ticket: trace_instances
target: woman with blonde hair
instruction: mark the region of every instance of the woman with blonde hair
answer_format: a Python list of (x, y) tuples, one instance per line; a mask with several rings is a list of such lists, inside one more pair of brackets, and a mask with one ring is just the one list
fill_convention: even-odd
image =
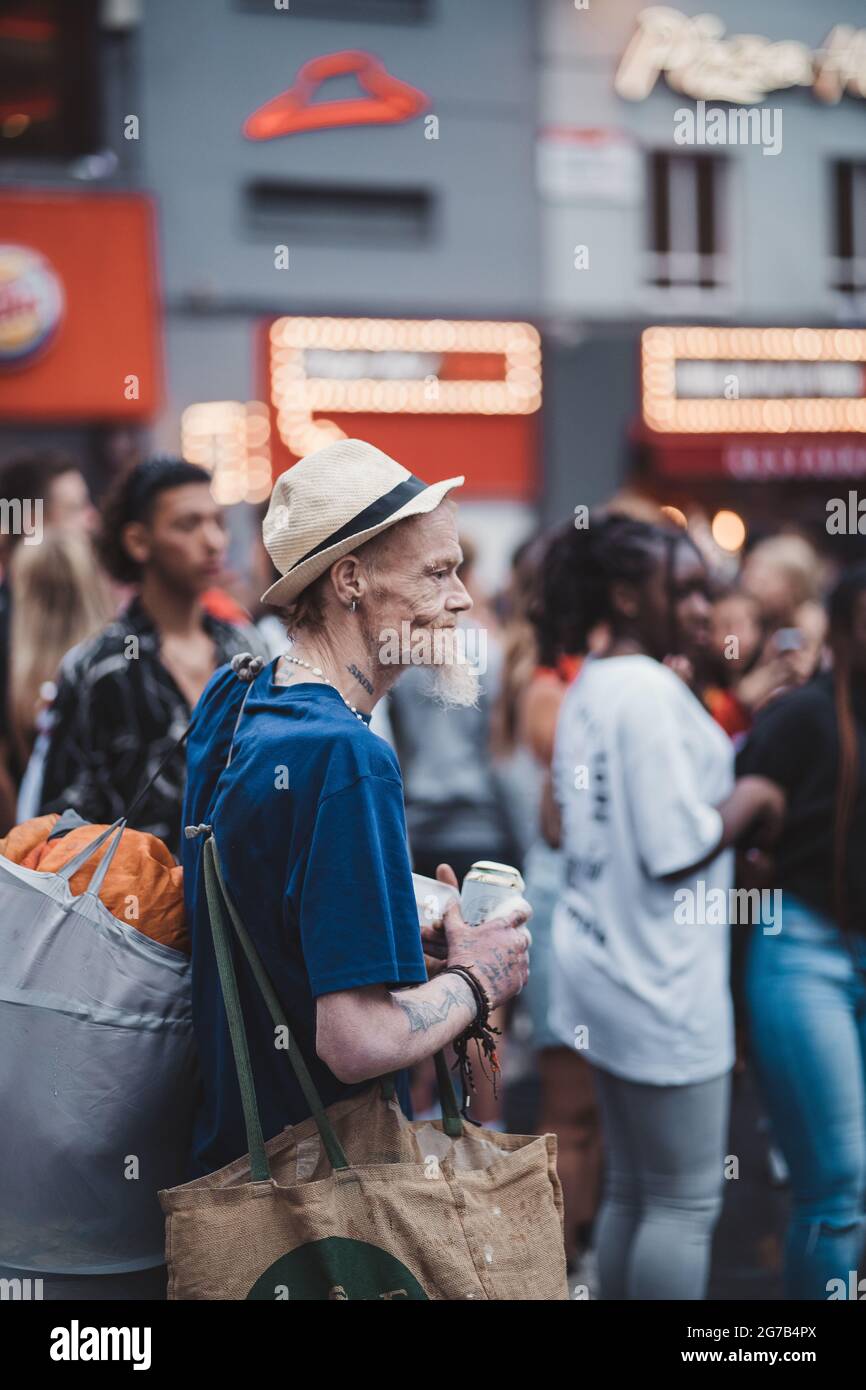
[(824, 585), (825, 567), (812, 544), (804, 537), (795, 533), (784, 533), (765, 538), (751, 547), (744, 560), (741, 576), (741, 585), (758, 603), (767, 626), (771, 629), (796, 625), (796, 615), (801, 606), (819, 599)]
[(37, 814), (41, 764), (37, 743), (43, 742), (56, 674), (65, 653), (103, 627), (113, 614), (114, 604), (109, 585), (99, 567), (90, 540), (78, 535), (49, 530), (38, 545), (18, 545), (11, 562), (10, 575), (15, 597), (11, 618), (10, 669), (7, 712), (11, 743), (21, 767), (27, 765), (19, 796), (18, 820)]

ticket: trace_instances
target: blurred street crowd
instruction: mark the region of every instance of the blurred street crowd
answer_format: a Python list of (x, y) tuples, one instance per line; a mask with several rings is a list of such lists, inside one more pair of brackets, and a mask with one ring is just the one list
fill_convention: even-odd
[[(791, 1209), (781, 1262), (787, 1298), (825, 1298), (862, 1263), (866, 1168), (866, 564), (839, 570), (794, 530), (760, 537), (735, 561), (719, 554), (700, 525), (678, 526), (646, 499), (623, 493), (580, 525), (576, 517), (527, 539), (514, 554), (508, 583), (489, 594), (478, 581), (480, 537), (463, 536), (461, 578), (474, 602), (463, 622), (486, 632), (486, 663), (477, 706), (448, 708), (435, 698), (426, 668), (411, 667), (375, 710), (372, 728), (393, 745), (401, 765), (413, 869), (428, 877), (448, 863), (460, 879), (478, 859), (516, 866), (533, 909), (530, 984), (502, 1013), (501, 1080), (477, 1073), (470, 1114), (493, 1127), (556, 1134), (566, 1214), (566, 1252), (573, 1281), (606, 1298), (704, 1297), (728, 1173), (731, 1084), (748, 1069), (756, 1084), (768, 1163), (789, 1187)], [(7, 462), (0, 478), (0, 498), (43, 500), (41, 541), (11, 531), (0, 538), (0, 852), (7, 853), (13, 828), (45, 814), (74, 811), (83, 821), (109, 825), (132, 803), (129, 822), (179, 853), (184, 777), (183, 729), (212, 672), (240, 651), (275, 658), (288, 644), (278, 617), (258, 602), (273, 573), (263, 547), (249, 559), (248, 573), (225, 580), (227, 529), (204, 469), (175, 458), (141, 462), (119, 477), (97, 511), (74, 461), (41, 453)], [(436, 1106), (433, 1062), (414, 1068), (412, 1096), (416, 1117)], [(756, 909), (733, 921), (727, 907), (736, 888), (755, 894), (735, 901)], [(727, 906), (719, 919), (706, 908), (714, 891)]]

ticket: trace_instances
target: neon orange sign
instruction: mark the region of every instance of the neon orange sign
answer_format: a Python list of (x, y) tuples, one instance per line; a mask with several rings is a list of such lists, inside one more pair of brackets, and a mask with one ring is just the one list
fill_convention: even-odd
[[(400, 123), (411, 119), (429, 106), (429, 98), (417, 88), (394, 77), (376, 57), (363, 51), (345, 50), (310, 60), (300, 68), (294, 83), (289, 89), (260, 107), (248, 117), (243, 126), (243, 134), (250, 140), (265, 140), (305, 131), (355, 125)], [(352, 98), (320, 102), (312, 100), (327, 78), (356, 74), (359, 86), (366, 95)]]

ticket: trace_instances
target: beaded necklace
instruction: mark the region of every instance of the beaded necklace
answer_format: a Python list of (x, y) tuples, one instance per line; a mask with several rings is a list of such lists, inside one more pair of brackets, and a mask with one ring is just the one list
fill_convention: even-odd
[(284, 653), (284, 659), (308, 670), (336, 691), (347, 707), (359, 721), (369, 727), (363, 714), (359, 712), (355, 706), (350, 703), (335, 684), (328, 679), (320, 668), (288, 653)]

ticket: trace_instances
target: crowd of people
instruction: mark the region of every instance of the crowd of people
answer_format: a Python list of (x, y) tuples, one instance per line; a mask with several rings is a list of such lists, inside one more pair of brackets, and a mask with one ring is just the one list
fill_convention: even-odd
[[(28, 818), (72, 810), (86, 823), (127, 823), (160, 838), (183, 865), (202, 1079), (188, 1176), (210, 1173), (245, 1152), (243, 1117), (200, 882), (200, 844), (182, 838), (183, 825), (213, 823), (231, 896), (250, 909), (250, 926), (325, 1105), (393, 1070), (406, 1114), (435, 1109), (434, 1053), (478, 1024), (476, 985), (500, 1034), (501, 1078), (477, 1065), (468, 1114), (488, 1125), (557, 1135), (568, 1267), (607, 1299), (704, 1298), (712, 1243), (725, 1189), (732, 1072), (748, 1062), (791, 1178), (785, 1296), (821, 1300), (863, 1260), (866, 1174), (866, 564), (841, 569), (793, 531), (749, 546), (735, 579), (691, 532), (625, 498), (526, 540), (500, 593), (483, 592), (474, 544), (460, 533), (451, 491), (462, 479), (429, 486), (360, 441), (341, 441), (300, 462), (277, 482), (250, 571), (270, 584), (262, 604), (222, 587), (227, 531), (205, 470), (175, 458), (141, 462), (118, 478), (96, 512), (76, 464), (50, 456), (14, 460), (0, 477), (3, 498), (45, 499), (41, 543), (5, 534), (0, 591), (0, 837)], [(471, 930), (456, 911), (420, 933), (410, 870), (455, 885), (478, 859), (510, 864), (522, 871), (529, 908)], [(241, 975), (266, 1139), (310, 1111), (272, 1044), (268, 1012)], [(483, 630), (484, 670), (467, 674), (452, 646), (438, 662), (392, 666), (380, 660), (383, 636), (408, 621), (413, 630)], [(253, 681), (238, 681), (231, 658), (251, 655)], [(292, 796), (274, 795), (285, 764)]]

